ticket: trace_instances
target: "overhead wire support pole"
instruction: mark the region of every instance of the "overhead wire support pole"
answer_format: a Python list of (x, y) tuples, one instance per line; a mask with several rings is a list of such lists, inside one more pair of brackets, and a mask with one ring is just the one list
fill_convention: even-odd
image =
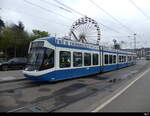
[(136, 54), (136, 35), (138, 34), (134, 33), (134, 51)]

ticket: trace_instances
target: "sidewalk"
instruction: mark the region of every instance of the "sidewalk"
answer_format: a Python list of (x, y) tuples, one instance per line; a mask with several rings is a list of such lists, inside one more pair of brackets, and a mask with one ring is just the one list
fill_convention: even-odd
[(18, 71), (0, 71), (0, 83), (12, 81), (17, 81), (26, 79), (23, 75), (21, 70), (16, 70)]

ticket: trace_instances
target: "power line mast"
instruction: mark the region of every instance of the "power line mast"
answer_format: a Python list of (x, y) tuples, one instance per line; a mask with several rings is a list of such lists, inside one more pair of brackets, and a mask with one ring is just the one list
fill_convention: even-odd
[(138, 34), (134, 33), (134, 51), (136, 54), (136, 35)]

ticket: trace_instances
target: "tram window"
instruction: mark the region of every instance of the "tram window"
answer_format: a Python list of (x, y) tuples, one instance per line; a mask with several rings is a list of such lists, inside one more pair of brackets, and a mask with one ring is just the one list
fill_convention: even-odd
[(98, 54), (93, 54), (93, 65), (98, 65)]
[(66, 51), (60, 51), (60, 68), (66, 68), (71, 66), (71, 53)]
[(76, 52), (74, 52), (73, 55), (73, 66), (76, 67), (81, 67), (82, 65), (82, 53)]
[(122, 56), (121, 60), (122, 59), (121, 61), (123, 64), (124, 60), (124, 56)]
[(127, 58), (125, 55), (124, 58), (124, 62), (128, 61), (126, 60)]
[(133, 55), (131, 59), (133, 62), (134, 57), (133, 59)]
[(131, 61), (131, 56), (129, 56), (129, 61)]
[(130, 55), (130, 61), (132, 61), (132, 57)]
[(122, 56), (122, 62), (125, 62), (125, 58), (126, 57)]
[(132, 56), (130, 56), (130, 61), (132, 61)]
[(40, 68), (40, 70), (44, 70), (49, 69), (54, 67), (54, 50), (50, 49), (45, 49), (44, 57), (43, 58), (43, 62)]
[(113, 63), (116, 64), (116, 55), (113, 55)]
[(125, 62), (125, 56), (123, 56), (123, 61), (121, 62)]
[(113, 62), (113, 56), (111, 55), (109, 55), (109, 64), (112, 64)]
[(105, 64), (108, 64), (109, 62), (108, 55), (105, 55)]
[(90, 66), (91, 64), (91, 54), (89, 53), (84, 53), (84, 66)]
[(131, 57), (129, 55), (129, 61), (131, 61)]
[(119, 56), (119, 63), (123, 62), (122, 61), (122, 56)]
[(134, 55), (134, 61), (136, 61), (136, 57)]
[(128, 63), (130, 61), (130, 57), (128, 55)]

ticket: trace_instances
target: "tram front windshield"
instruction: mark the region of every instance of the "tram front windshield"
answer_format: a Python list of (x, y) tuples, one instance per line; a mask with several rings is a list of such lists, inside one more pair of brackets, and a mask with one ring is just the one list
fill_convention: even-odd
[(28, 64), (26, 68), (27, 71), (32, 71), (37, 70), (39, 71), (49, 69), (54, 67), (54, 50), (52, 49), (42, 47), (40, 48), (32, 48), (30, 52), (28, 60)]

